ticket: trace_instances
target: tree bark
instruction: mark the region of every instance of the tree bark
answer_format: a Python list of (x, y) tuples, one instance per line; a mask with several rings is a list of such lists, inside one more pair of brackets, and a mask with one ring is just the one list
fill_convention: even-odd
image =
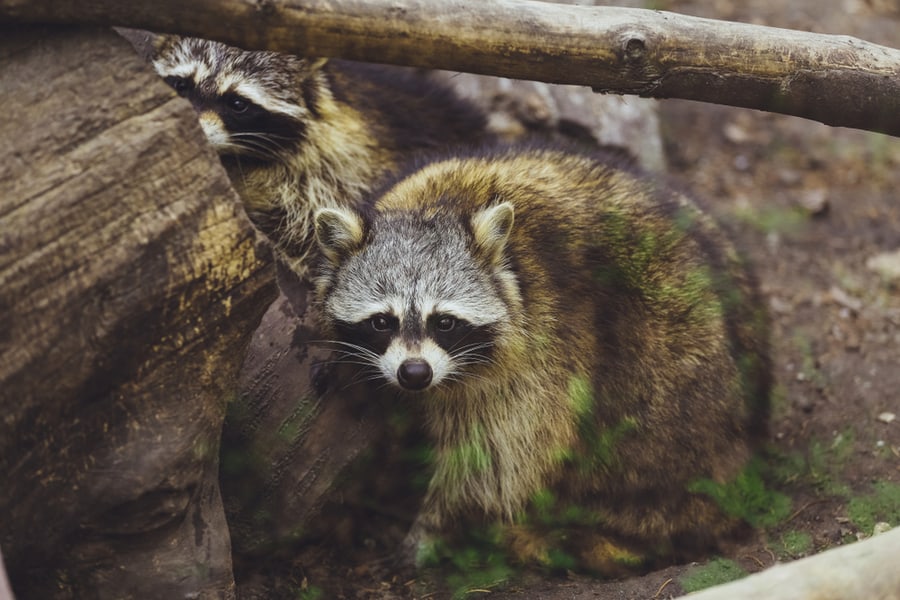
[(0, 125), (0, 351), (0, 545), (18, 598), (228, 598), (234, 595), (229, 539), (218, 483), (218, 454), (225, 401), (235, 394), (237, 375), (249, 336), (276, 293), (269, 251), (261, 246), (214, 152), (207, 145), (193, 111), (153, 74), (122, 38), (107, 30), (36, 29), (0, 30), (0, 86), (5, 100)]
[(45, 22), (120, 25), (216, 39), (244, 47), (467, 72), (593, 87), (597, 91), (665, 98), (682, 98), (758, 109), (804, 117), (835, 126), (852, 127), (900, 135), (900, 51), (849, 37), (818, 34), (706, 19), (640, 9), (559, 5), (529, 0), (365, 0), (205, 0), (189, 3), (167, 0), (151, 4), (98, 0), (75, 2), (68, 0), (0, 0), (0, 19), (15, 23)]

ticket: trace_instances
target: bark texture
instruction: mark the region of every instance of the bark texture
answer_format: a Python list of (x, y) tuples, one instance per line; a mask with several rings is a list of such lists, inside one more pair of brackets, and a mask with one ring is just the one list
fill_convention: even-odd
[(226, 399), (235, 394), (237, 374), (250, 334), (276, 293), (271, 259), (257, 239), (215, 155), (204, 140), (193, 111), (146, 67), (124, 40), (107, 30), (21, 29), (0, 31), (0, 87), (3, 91), (5, 118), (0, 121), (0, 358), (0, 545), (18, 598), (226, 598), (234, 596), (229, 540), (218, 482), (218, 452)]
[(846, 36), (826, 35), (699, 18), (642, 9), (561, 5), (530, 0), (253, 0), (202, 0), (188, 4), (167, 0), (151, 4), (98, 0), (75, 2), (64, 0), (0, 0), (0, 19), (12, 22), (90, 23), (127, 26), (206, 37), (253, 49), (265, 48), (311, 56), (318, 55), (590, 86), (597, 91), (667, 98), (674, 97), (759, 109), (814, 119), (830, 125), (862, 128), (900, 136), (900, 51)]

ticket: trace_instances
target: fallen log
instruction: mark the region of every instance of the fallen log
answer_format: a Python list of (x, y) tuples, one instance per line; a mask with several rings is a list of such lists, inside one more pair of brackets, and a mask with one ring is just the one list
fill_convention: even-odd
[(149, 4), (98, 0), (75, 2), (60, 0), (0, 0), (0, 21), (12, 23), (65, 23), (119, 25), (216, 39), (250, 49), (267, 49), (311, 56), (325, 56), (590, 86), (596, 91), (664, 98), (682, 98), (764, 110), (803, 117), (835, 126), (854, 127), (900, 136), (900, 51), (846, 36), (819, 34), (685, 16), (667, 12), (624, 8), (562, 5), (531, 0), (303, 0), (205, 0), (189, 3), (167, 0)]
[(269, 251), (260, 243), (214, 152), (205, 141), (194, 112), (152, 73), (124, 40), (107, 29), (7, 28), (0, 33), (0, 87), (4, 92), (4, 119), (0, 120), (0, 369), (0, 541), (13, 589), (19, 598), (228, 598), (234, 595), (229, 539), (218, 483), (218, 452), (226, 399), (235, 394), (238, 372), (250, 334), (276, 293)]

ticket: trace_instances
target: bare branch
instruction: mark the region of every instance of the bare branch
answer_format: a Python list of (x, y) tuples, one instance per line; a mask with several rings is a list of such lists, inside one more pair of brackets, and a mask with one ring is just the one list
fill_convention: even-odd
[(0, 0), (0, 21), (15, 23), (97, 24), (131, 26), (217, 39), (244, 47), (469, 72), (549, 82), (588, 85), (599, 91), (663, 98), (682, 98), (759, 109), (814, 119), (830, 125), (852, 127), (900, 135), (900, 51), (844, 36), (826, 35), (706, 19), (640, 9), (560, 5), (530, 0), (211, 0), (128, 3), (112, 0)]

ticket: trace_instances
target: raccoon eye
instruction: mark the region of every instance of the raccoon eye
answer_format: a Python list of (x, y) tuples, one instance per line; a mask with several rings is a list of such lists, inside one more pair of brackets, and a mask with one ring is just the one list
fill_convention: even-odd
[(167, 84), (175, 90), (179, 95), (183, 96), (194, 88), (194, 83), (191, 79), (177, 76), (167, 76), (164, 80)]
[(233, 113), (240, 114), (246, 112), (249, 107), (250, 103), (248, 100), (236, 95), (230, 95), (225, 100), (228, 107)]
[(390, 331), (393, 327), (395, 319), (386, 315), (379, 314), (374, 316), (369, 319), (372, 328), (378, 332), (383, 332)]
[(454, 329), (457, 323), (457, 319), (449, 315), (442, 315), (437, 318), (435, 325), (436, 329), (441, 332), (448, 332)]

